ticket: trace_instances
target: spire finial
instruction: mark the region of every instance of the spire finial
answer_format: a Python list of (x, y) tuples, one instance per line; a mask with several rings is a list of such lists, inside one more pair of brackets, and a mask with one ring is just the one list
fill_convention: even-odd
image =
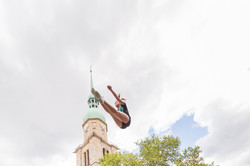
[(92, 64), (90, 67), (90, 71), (91, 83), (91, 90), (93, 88), (93, 84), (92, 73)]

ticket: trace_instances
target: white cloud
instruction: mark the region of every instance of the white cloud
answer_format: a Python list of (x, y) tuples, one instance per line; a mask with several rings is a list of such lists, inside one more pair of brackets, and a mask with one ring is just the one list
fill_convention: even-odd
[(248, 156), (246, 159), (245, 157), (250, 154), (249, 148), (250, 142), (248, 138), (250, 135), (249, 129), (248, 127), (250, 115), (249, 111), (250, 109), (250, 105), (245, 103), (239, 103), (232, 101), (225, 101), (218, 99), (208, 105), (200, 112), (196, 113), (195, 120), (202, 123), (208, 127), (209, 134), (203, 138), (200, 139), (197, 143), (203, 150), (204, 155), (205, 153), (205, 158), (209, 160), (213, 160), (217, 161), (220, 165), (246, 165), (250, 162)]
[[(247, 126), (246, 121), (248, 114), (250, 92), (249, 61), (248, 50), (250, 34), (248, 30), (249, 2), (221, 1), (212, 2), (196, 1), (129, 1), (107, 1), (103, 2), (93, 1), (17, 1), (13, 3), (9, 1), (0, 1), (0, 111), (0, 127), (3, 132), (0, 143), (1, 149), (5, 149), (8, 153), (1, 154), (1, 165), (13, 166), (17, 162), (22, 165), (37, 165), (41, 163), (45, 165), (59, 165), (56, 161), (75, 164), (71, 157), (71, 153), (76, 146), (82, 143), (83, 139), (81, 128), (82, 116), (87, 106), (87, 98), (90, 92), (89, 85), (89, 66), (93, 63), (94, 85), (109, 102), (115, 101), (105, 88), (109, 83), (128, 100), (128, 107), (132, 117), (131, 127), (123, 131), (117, 127), (110, 117), (106, 114), (109, 130), (109, 140), (123, 149), (131, 150), (135, 148), (134, 142), (147, 136), (149, 128), (153, 127), (157, 132), (164, 131), (184, 115), (191, 111), (195, 113), (195, 119), (200, 125), (208, 127), (209, 134), (196, 143), (201, 145), (206, 157), (224, 164), (233, 163), (237, 165), (247, 163), (247, 151), (248, 144), (232, 145), (228, 148), (234, 152), (226, 155), (223, 147), (221, 151), (214, 150), (212, 142), (221, 147), (226, 144), (218, 145), (231, 131), (245, 136), (249, 133), (239, 130)], [(233, 117), (238, 117), (231, 123), (221, 125), (215, 120), (226, 121)], [(241, 153), (241, 159), (229, 159), (229, 155)], [(241, 141), (241, 137), (233, 135), (229, 141)], [(242, 103), (246, 104), (246, 108), (242, 108)], [(216, 105), (224, 107), (217, 109)]]

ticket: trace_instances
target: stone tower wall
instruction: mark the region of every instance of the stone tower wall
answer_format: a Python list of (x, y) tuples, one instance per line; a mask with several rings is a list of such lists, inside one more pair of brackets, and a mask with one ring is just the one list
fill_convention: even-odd
[(106, 123), (99, 119), (89, 119), (81, 126), (83, 127), (84, 137), (84, 144), (80, 145), (75, 151), (77, 159), (77, 166), (85, 166), (85, 157), (86, 159), (86, 165), (88, 165), (88, 163), (92, 166), (99, 166), (99, 158), (104, 156), (107, 153), (111, 153), (117, 151), (118, 149), (117, 147), (108, 143), (107, 138), (107, 127)]
[(84, 141), (88, 140), (92, 135), (94, 133), (101, 137), (107, 142), (108, 141), (107, 138), (107, 127), (106, 123), (98, 119), (90, 119), (86, 121), (82, 126), (84, 134)]

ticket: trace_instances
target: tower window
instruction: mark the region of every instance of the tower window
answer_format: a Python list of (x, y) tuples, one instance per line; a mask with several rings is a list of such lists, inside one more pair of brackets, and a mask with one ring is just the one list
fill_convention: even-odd
[(103, 148), (103, 156), (105, 156), (105, 148)]
[(89, 152), (89, 150), (87, 150), (87, 159), (88, 163), (87, 161), (88, 165), (90, 165)]
[(86, 156), (86, 152), (84, 152), (84, 166), (87, 166)]
[(94, 107), (94, 105), (91, 106)]

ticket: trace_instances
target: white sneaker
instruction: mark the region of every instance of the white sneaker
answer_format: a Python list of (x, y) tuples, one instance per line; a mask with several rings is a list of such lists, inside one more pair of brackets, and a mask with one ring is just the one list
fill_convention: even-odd
[(97, 91), (93, 88), (92, 87), (91, 91), (95, 98), (102, 104), (104, 104), (103, 96), (102, 98), (101, 96), (98, 91)]

